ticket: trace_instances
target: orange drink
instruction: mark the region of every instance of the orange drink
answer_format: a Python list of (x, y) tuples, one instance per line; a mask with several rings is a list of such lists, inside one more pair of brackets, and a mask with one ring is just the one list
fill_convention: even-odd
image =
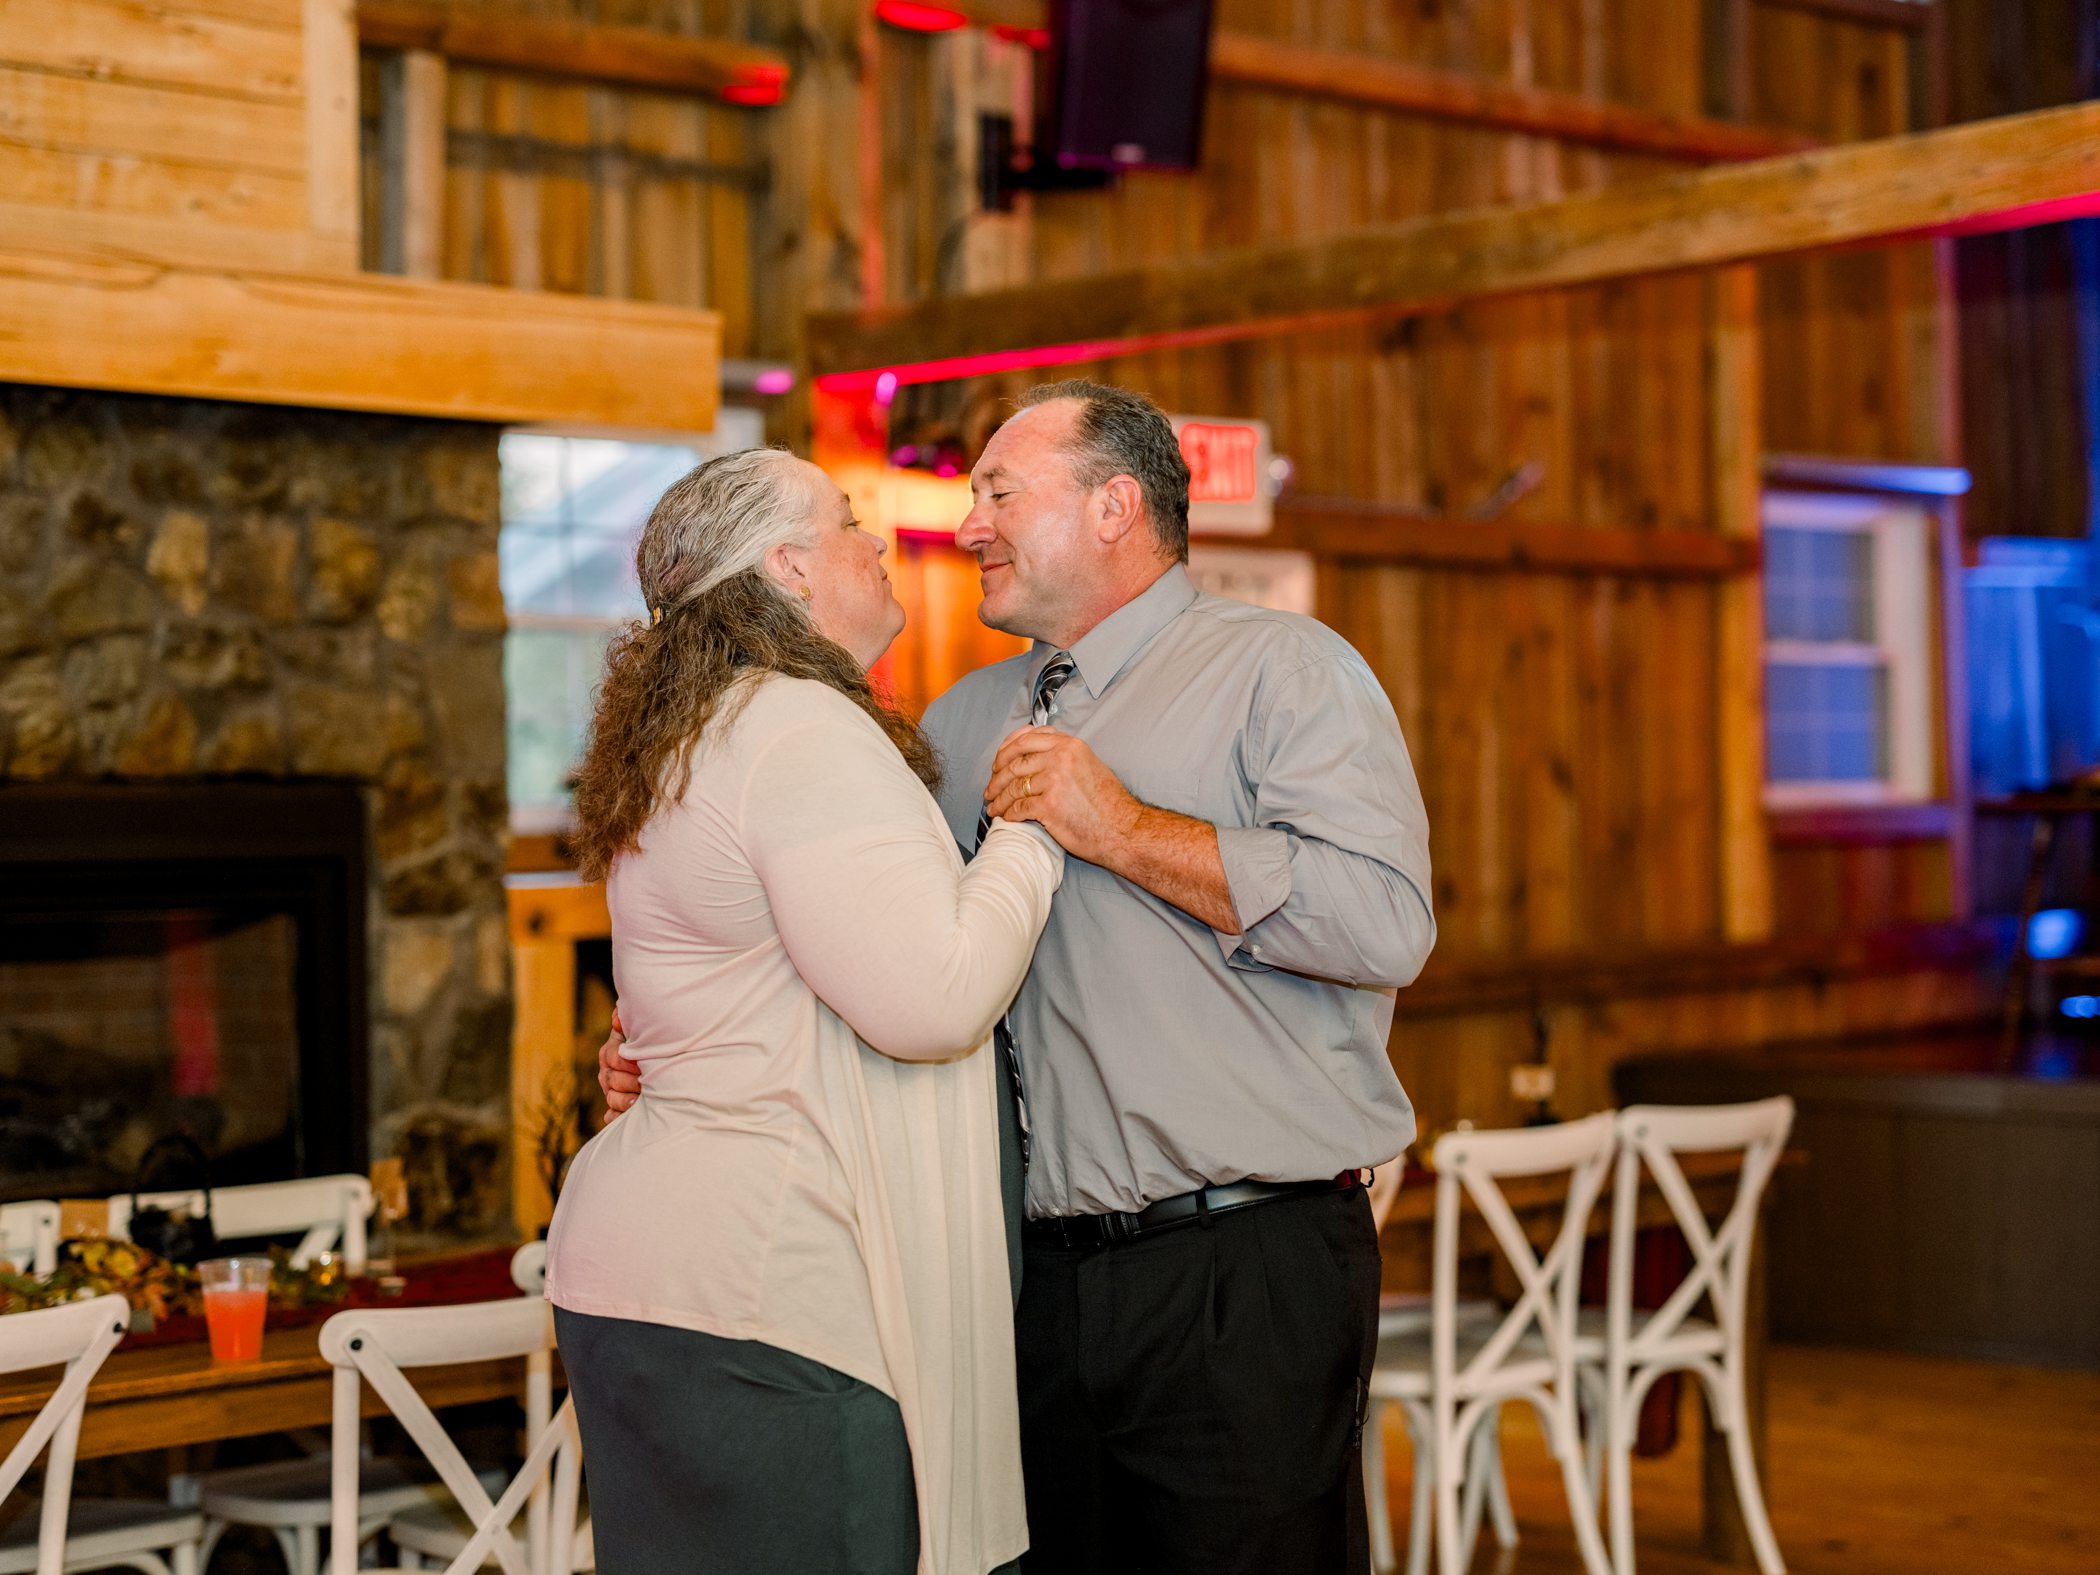
[(207, 1327), (213, 1360), (230, 1362), (259, 1360), (267, 1305), (270, 1264), (267, 1258), (227, 1258), (211, 1260), (199, 1265)]

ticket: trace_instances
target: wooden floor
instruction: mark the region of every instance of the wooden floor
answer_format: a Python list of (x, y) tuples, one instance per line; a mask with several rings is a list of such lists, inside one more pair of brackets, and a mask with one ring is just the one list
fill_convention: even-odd
[[(2100, 1569), (2100, 1376), (1853, 1351), (1779, 1347), (1771, 1355), (1769, 1500), (1774, 1526), (1791, 1575), (2092, 1575)], [(1472, 1569), (1506, 1575), (1578, 1575), (1582, 1568), (1569, 1527), (1559, 1476), (1527, 1407), (1506, 1412), (1504, 1446), (1521, 1544), (1505, 1553), (1485, 1531)], [(1717, 1575), (1726, 1568), (1700, 1556), (1697, 1402), (1687, 1399), (1685, 1440), (1668, 1458), (1635, 1462), (1634, 1493), (1640, 1575)], [(1404, 1562), (1410, 1466), (1406, 1433), (1394, 1417), (1386, 1434), (1397, 1545)]]

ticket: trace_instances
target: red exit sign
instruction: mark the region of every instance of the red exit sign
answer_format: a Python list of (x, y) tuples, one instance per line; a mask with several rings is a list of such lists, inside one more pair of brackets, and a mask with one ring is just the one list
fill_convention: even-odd
[(1197, 533), (1262, 534), (1271, 529), (1270, 434), (1266, 422), (1178, 416), (1172, 418), (1182, 454), (1190, 469), (1190, 528)]

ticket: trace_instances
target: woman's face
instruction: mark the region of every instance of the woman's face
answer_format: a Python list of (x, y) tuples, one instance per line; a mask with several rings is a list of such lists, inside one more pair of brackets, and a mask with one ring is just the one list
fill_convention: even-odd
[(779, 562), (775, 574), (798, 596), (807, 588), (806, 604), (816, 628), (849, 651), (864, 668), (875, 664), (905, 625), (905, 615), (881, 564), (888, 545), (879, 537), (860, 529), (844, 494), (817, 466), (807, 465), (816, 502), (813, 538), (809, 544), (775, 549)]

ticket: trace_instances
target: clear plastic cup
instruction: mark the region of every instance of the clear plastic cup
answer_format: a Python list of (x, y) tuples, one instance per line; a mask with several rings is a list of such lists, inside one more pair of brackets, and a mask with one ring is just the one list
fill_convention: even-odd
[(236, 1362), (260, 1359), (270, 1277), (271, 1263), (267, 1257), (234, 1257), (208, 1260), (198, 1266), (212, 1356), (217, 1361)]

